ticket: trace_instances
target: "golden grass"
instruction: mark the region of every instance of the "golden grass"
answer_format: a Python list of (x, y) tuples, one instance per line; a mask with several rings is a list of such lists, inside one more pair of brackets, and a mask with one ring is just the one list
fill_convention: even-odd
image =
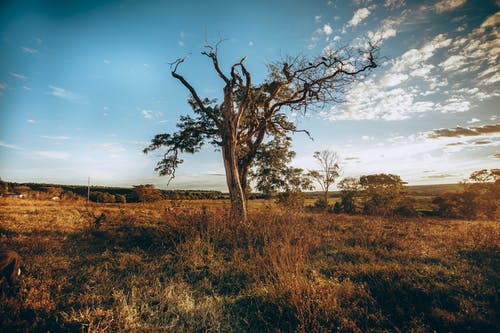
[[(0, 331), (103, 332), (291, 332), (358, 332), (499, 331), (498, 301), (500, 228), (497, 222), (429, 219), (408, 219), (394, 220), (371, 217), (304, 213), (280, 210), (276, 205), (263, 201), (252, 202), (249, 225), (231, 224), (226, 217), (227, 201), (192, 201), (139, 204), (86, 205), (77, 203), (0, 199), (0, 245), (16, 249), (24, 259), (24, 272), (17, 296), (2, 295), (0, 311)], [(95, 218), (103, 213), (105, 217), (100, 226), (95, 225)]]

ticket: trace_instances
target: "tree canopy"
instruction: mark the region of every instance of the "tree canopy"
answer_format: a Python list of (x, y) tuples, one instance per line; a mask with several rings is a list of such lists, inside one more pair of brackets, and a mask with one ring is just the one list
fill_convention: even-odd
[(252, 76), (245, 65), (246, 57), (235, 63), (225, 72), (220, 65), (219, 58), (220, 42), (214, 45), (206, 45), (202, 54), (210, 59), (214, 71), (224, 84), (222, 101), (201, 97), (195, 87), (182, 75), (178, 73), (179, 67), (187, 58), (180, 58), (171, 64), (171, 75), (181, 83), (190, 93), (188, 101), (193, 110), (193, 115), (182, 116), (177, 126), (178, 132), (156, 135), (149, 146), (144, 149), (145, 153), (165, 147), (166, 151), (155, 169), (161, 175), (175, 176), (175, 171), (182, 162), (179, 153), (196, 153), (206, 142), (221, 150), (224, 164), (231, 203), (231, 212), (234, 219), (241, 221), (246, 220), (246, 191), (249, 174), (255, 160), (265, 148), (265, 144), (278, 135), (285, 135), (299, 131), (288, 116), (292, 112), (306, 112), (310, 109), (329, 106), (342, 102), (345, 90), (356, 78), (363, 77), (365, 73), (377, 67), (376, 59), (377, 47), (369, 42), (367, 49), (342, 48), (337, 50), (329, 50), (316, 57), (308, 57), (304, 56), (290, 57), (268, 64), (268, 75), (264, 82), (257, 84), (253, 82)]

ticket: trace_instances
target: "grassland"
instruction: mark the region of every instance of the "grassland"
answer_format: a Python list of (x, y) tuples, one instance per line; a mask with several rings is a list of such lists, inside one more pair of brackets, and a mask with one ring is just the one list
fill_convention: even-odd
[(152, 204), (100, 205), (87, 206), (79, 203), (0, 199), (0, 245), (16, 249), (24, 259), (24, 272), (17, 295), (2, 295), (0, 311), (0, 330), (6, 332), (279, 332), (500, 332), (499, 316), (500, 226), (498, 222), (431, 219), (396, 219), (284, 211), (263, 201), (252, 203), (249, 225), (229, 223), (226, 216), (227, 203), (220, 201), (161, 202)]

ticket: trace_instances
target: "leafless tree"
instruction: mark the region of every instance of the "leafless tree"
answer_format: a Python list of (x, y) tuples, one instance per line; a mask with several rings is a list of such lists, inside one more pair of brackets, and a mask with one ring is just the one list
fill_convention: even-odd
[(335, 180), (339, 177), (341, 169), (339, 162), (339, 158), (336, 152), (329, 150), (325, 150), (321, 151), (316, 151), (313, 156), (317, 161), (320, 166), (319, 170), (310, 171), (310, 175), (320, 186), (323, 192), (323, 201), (325, 205), (325, 210), (328, 206), (328, 196), (330, 187), (334, 184)]

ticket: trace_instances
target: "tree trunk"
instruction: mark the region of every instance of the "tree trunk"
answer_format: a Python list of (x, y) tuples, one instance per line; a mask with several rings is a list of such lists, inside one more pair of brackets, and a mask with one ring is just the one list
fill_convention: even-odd
[(231, 204), (231, 217), (233, 221), (242, 222), (246, 222), (247, 218), (247, 204), (244, 190), (241, 183), (238, 166), (238, 154), (237, 156), (235, 141), (231, 138), (226, 138), (222, 144), (222, 152), (224, 163), (227, 184), (228, 186)]
[(328, 189), (326, 189), (324, 193), (324, 196), (325, 208), (323, 209), (328, 210)]

